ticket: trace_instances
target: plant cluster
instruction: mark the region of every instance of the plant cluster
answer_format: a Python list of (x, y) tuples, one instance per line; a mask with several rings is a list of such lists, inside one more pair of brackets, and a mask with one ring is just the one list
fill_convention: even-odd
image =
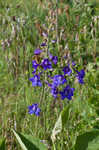
[[(73, 62), (66, 64), (65, 63), (65, 59), (64, 57), (64, 62), (62, 66), (61, 65), (58, 61), (58, 57), (57, 56), (53, 56), (50, 52), (48, 52), (48, 56), (46, 58), (40, 57), (43, 52), (43, 50), (39, 48), (34, 51), (34, 56), (40, 61), (33, 60), (32, 63), (33, 72), (32, 73), (33, 75), (34, 76), (29, 79), (32, 83), (33, 88), (34, 87), (41, 86), (39, 87), (47, 85), (50, 90), (50, 92), (55, 99), (59, 98), (63, 100), (66, 98), (69, 100), (71, 100), (73, 95), (74, 95), (75, 88), (73, 88), (73, 81), (74, 81), (76, 77), (77, 79), (80, 84), (84, 84), (84, 79), (85, 73), (84, 69), (83, 69), (79, 71), (77, 69), (77, 65)], [(40, 115), (40, 109), (39, 109), (37, 104), (34, 104), (28, 107), (30, 115), (31, 114), (36, 114), (37, 116)], [(47, 45), (43, 43), (42, 42), (41, 47), (43, 44), (43, 47)], [(59, 73), (55, 74), (56, 71), (54, 70), (58, 70), (57, 72)]]

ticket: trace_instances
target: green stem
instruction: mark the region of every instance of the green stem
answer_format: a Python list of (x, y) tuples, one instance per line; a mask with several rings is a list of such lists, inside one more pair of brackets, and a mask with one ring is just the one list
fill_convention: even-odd
[(53, 143), (53, 150), (57, 150), (56, 149), (54, 142)]
[(58, 28), (58, 0), (56, 0), (56, 33), (57, 41), (58, 51), (59, 53), (59, 41)]

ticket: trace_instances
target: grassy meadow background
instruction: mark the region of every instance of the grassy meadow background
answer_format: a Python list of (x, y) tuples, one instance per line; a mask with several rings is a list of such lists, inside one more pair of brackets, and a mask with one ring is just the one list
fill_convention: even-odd
[[(99, 54), (99, 1), (81, 0), (60, 0), (56, 6), (56, 0), (0, 0), (0, 139), (5, 138), (6, 150), (21, 150), (20, 146), (17, 141), (11, 129), (13, 129), (19, 132), (25, 133), (46, 141), (48, 149), (55, 150), (75, 150), (72, 149), (76, 141), (77, 136), (91, 129), (99, 129)], [(57, 55), (61, 58), (62, 55), (68, 55), (74, 61), (79, 65), (79, 68), (84, 68), (86, 74), (84, 79), (85, 83), (83, 86), (80, 85), (75, 82), (75, 93), (72, 101), (70, 101), (72, 106), (69, 115), (69, 117), (64, 129), (57, 135), (56, 140), (53, 147), (53, 145), (51, 138), (52, 131), (62, 109), (60, 105), (65, 105), (63, 101), (54, 103), (51, 95), (48, 95), (43, 103), (40, 107), (42, 111), (39, 118), (33, 115), (28, 115), (28, 106), (34, 103), (39, 102), (42, 97), (42, 89), (38, 88), (33, 88), (29, 80), (32, 75), (32, 67), (33, 53), (36, 48), (38, 48), (43, 41), (42, 33), (48, 31), (50, 24), (53, 24), (53, 20), (50, 19), (51, 11), (55, 11), (57, 9), (58, 11), (58, 26), (54, 25), (59, 31), (54, 31), (50, 34), (49, 39), (51, 42), (56, 36), (58, 34), (59, 43), (55, 45), (51, 45), (51, 51)], [(95, 148), (90, 150), (96, 150)], [(77, 150), (81, 149), (74, 149)]]

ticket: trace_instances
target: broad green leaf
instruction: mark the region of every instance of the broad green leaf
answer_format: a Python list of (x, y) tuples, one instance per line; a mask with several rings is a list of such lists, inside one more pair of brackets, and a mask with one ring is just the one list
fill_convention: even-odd
[(20, 145), (23, 150), (47, 150), (47, 147), (42, 143), (41, 143), (39, 139), (33, 137), (33, 136), (20, 133), (17, 132), (13, 130), (14, 134), (16, 137)]
[(18, 133), (17, 133), (13, 130), (12, 130), (20, 145), (23, 150), (28, 150), (23, 142), (20, 137)]
[(99, 150), (99, 130), (94, 129), (89, 132), (87, 132), (77, 137), (76, 143), (75, 146), (75, 150)]
[(6, 150), (5, 145), (5, 139), (4, 138), (0, 138), (0, 150)]

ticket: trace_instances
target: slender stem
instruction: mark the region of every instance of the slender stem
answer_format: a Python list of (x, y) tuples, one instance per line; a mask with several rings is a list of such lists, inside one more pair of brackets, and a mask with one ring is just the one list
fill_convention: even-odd
[(53, 149), (56, 150), (56, 148), (54, 142), (53, 143)]
[(17, 47), (16, 50), (16, 55), (15, 53), (16, 57), (15, 55), (16, 59), (16, 75), (15, 73), (16, 77), (16, 81), (18, 79), (19, 67), (19, 47)]
[(56, 0), (56, 34), (57, 40), (58, 52), (59, 50), (59, 41), (58, 28), (58, 0)]
[[(25, 70), (26, 68), (25, 69), (26, 65), (25, 62), (26, 64), (26, 50), (25, 41), (24, 39), (23, 48), (23, 69), (24, 79), (25, 81)], [(26, 102), (26, 89), (24, 85), (24, 102)], [(28, 86), (29, 84), (29, 79), (28, 81)]]
[(44, 94), (44, 88), (45, 88), (43, 84), (42, 90), (40, 96), (40, 100), (39, 105), (41, 105)]

